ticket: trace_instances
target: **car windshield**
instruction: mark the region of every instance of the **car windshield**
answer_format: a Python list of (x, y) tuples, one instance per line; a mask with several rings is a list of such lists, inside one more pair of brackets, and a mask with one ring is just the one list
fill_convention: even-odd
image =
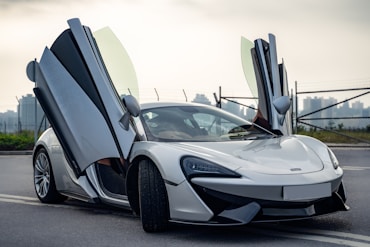
[(269, 138), (272, 134), (266, 132), (249, 122), (227, 112), (214, 107), (198, 106), (170, 106), (166, 107), (161, 107), (142, 110), (141, 117), (148, 141), (176, 141), (187, 142), (191, 141), (206, 142), (228, 141), (237, 140), (247, 140), (261, 138)]

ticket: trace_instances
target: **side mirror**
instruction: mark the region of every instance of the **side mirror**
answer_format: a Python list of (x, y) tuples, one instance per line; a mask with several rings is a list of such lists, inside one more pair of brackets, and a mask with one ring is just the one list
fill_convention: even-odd
[(127, 110), (132, 116), (137, 117), (140, 113), (141, 111), (140, 106), (138, 102), (135, 97), (131, 95), (128, 95), (123, 97), (122, 101)]
[(27, 66), (26, 69), (26, 73), (29, 80), (36, 83), (36, 78), (37, 70), (39, 70), (38, 64), (35, 59), (34, 61), (30, 61)]
[(281, 116), (278, 116), (278, 121), (280, 125), (283, 125), (285, 119), (285, 115), (289, 109), (290, 107), (290, 101), (289, 96), (281, 96), (273, 101), (273, 104), (276, 110)]
[(288, 110), (289, 110), (290, 106), (290, 100), (289, 96), (281, 96), (273, 101), (273, 104), (278, 113), (282, 115), (285, 115)]
[(122, 101), (127, 110), (127, 111), (122, 117), (120, 120), (121, 125), (123, 126), (125, 130), (128, 130), (129, 126), (129, 121), (131, 116), (135, 117), (139, 116), (139, 115), (141, 111), (140, 106), (138, 102), (135, 97), (131, 95), (127, 95), (122, 98)]

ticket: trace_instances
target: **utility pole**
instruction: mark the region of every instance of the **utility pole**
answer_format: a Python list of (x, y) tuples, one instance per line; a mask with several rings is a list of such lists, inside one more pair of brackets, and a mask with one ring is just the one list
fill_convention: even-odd
[(295, 134), (299, 133), (298, 132), (298, 102), (297, 87), (297, 81), (295, 81)]
[(22, 129), (20, 118), (20, 101), (16, 95), (16, 100), (18, 101), (17, 114), (18, 120), (17, 118), (18, 128), (18, 133), (21, 133)]
[(37, 131), (38, 133), (37, 128), (37, 99), (35, 95), (35, 98), (34, 103), (35, 101), (34, 108), (35, 123), (34, 126), (34, 143), (36, 143), (38, 134)]

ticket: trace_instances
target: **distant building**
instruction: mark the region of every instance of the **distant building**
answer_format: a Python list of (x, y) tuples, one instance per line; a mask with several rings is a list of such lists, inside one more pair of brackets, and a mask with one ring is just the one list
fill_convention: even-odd
[(18, 119), (17, 112), (9, 110), (8, 111), (4, 113), (0, 113), (0, 133), (14, 133), (18, 131)]
[(192, 102), (197, 103), (205, 104), (207, 105), (211, 105), (211, 101), (203, 94), (196, 94), (196, 95)]
[(242, 113), (240, 105), (232, 102), (230, 101), (224, 101), (222, 102), (221, 103), (221, 107), (222, 109), (234, 114), (235, 115), (240, 116), (244, 114)]
[(252, 105), (250, 105), (250, 107), (246, 109), (246, 119), (250, 121), (254, 121), (253, 120), (257, 112), (255, 109), (256, 109), (256, 106)]
[[(337, 99), (331, 97), (327, 99), (320, 97), (306, 97), (303, 101), (303, 109), (299, 115), (302, 116), (308, 114), (305, 118), (314, 118), (314, 120), (304, 120), (304, 122), (323, 128), (336, 128), (341, 124), (344, 128), (351, 129), (364, 128), (370, 124), (369, 119), (364, 118), (362, 119), (357, 119), (354, 117), (369, 117), (369, 111), (370, 107), (365, 110), (363, 102), (357, 101), (351, 104), (347, 101), (342, 103), (337, 106)], [(335, 106), (322, 110), (312, 114), (311, 113), (329, 106), (334, 105)], [(354, 119), (347, 119), (352, 117)], [(339, 119), (341, 118), (348, 118), (346, 119)]]
[[(337, 111), (337, 106), (333, 106), (331, 105), (335, 105), (337, 103), (337, 99), (333, 98), (334, 97), (330, 97), (327, 99), (322, 99), (322, 108), (332, 106), (332, 107), (326, 109), (322, 111), (321, 112), (321, 116), (324, 118), (331, 118), (335, 117), (336, 109)], [(323, 126), (331, 126), (333, 122), (333, 121), (329, 119), (326, 119), (322, 121)]]
[[(19, 130), (35, 130), (35, 126), (38, 129), (44, 129), (44, 127), (40, 126), (44, 116), (44, 113), (41, 107), (34, 96), (31, 94), (27, 94), (26, 96), (22, 96), (22, 97), (19, 101), (18, 109), (20, 122), (19, 120)], [(36, 120), (34, 116), (37, 116)], [(35, 103), (36, 105), (36, 110), (35, 107)], [(36, 111), (36, 115), (35, 114)]]
[(356, 102), (352, 103), (352, 108), (356, 110), (363, 110), (364, 106), (364, 104), (363, 103), (359, 101), (354, 101)]
[[(323, 98), (313, 97), (315, 98), (309, 97), (308, 97), (303, 100), (303, 110), (301, 114), (302, 115), (309, 114), (307, 117), (305, 118), (315, 119), (319, 119), (323, 117), (322, 115), (322, 111), (320, 111), (315, 113), (312, 112), (314, 112), (322, 108), (323, 102)], [(320, 126), (324, 126), (324, 124), (323, 120), (306, 120), (304, 121), (310, 124)], [(309, 113), (314, 113), (312, 114)]]

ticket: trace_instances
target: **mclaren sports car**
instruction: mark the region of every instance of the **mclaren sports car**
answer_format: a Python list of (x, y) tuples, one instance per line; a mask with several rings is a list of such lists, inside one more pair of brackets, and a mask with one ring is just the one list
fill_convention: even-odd
[(258, 109), (253, 121), (247, 121), (215, 106), (201, 104), (165, 102), (141, 103), (135, 71), (127, 52), (110, 29), (106, 28), (93, 32), (78, 19), (70, 19), (67, 27), (50, 47), (45, 48), (39, 61), (33, 60), (28, 64), (26, 70), (28, 78), (34, 83), (34, 92), (50, 124), (50, 128), (42, 134), (35, 145), (33, 153), (33, 180), (37, 197), (44, 203), (61, 203), (69, 197), (91, 203), (101, 203), (131, 210), (140, 216), (143, 229), (148, 232), (165, 231), (171, 223), (180, 223), (202, 225), (241, 225), (259, 221), (274, 221), (300, 219), (347, 210), (345, 189), (342, 181), (343, 172), (333, 152), (323, 143), (310, 137), (292, 134), (290, 115), (290, 98), (288, 94), (286, 70), (283, 63), (277, 64), (275, 35), (270, 34), (268, 42), (260, 38), (252, 42), (242, 37), (241, 43), (242, 65), (248, 83), (258, 102)]

